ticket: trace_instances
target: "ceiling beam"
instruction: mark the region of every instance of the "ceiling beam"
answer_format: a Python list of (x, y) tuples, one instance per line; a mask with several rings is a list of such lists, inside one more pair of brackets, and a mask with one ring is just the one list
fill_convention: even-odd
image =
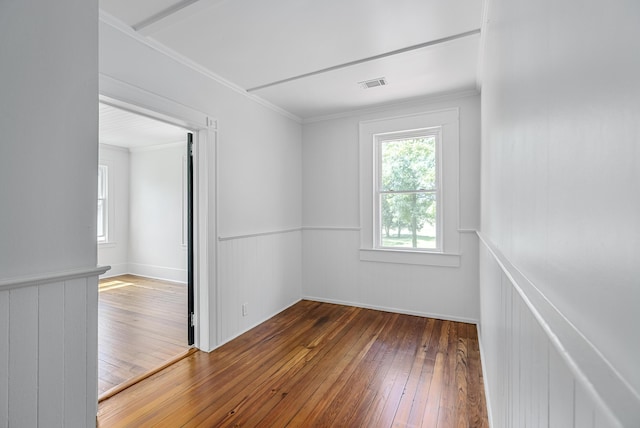
[(446, 37), (391, 51), (373, 56), (352, 61), (303, 74), (261, 85), (247, 89), (247, 92), (252, 92), (269, 87), (289, 82), (308, 77), (348, 67), (408, 52), (449, 42), (455, 40), (475, 35), (480, 34), (481, 30), (479, 29), (475, 29), (469, 31)]
[(151, 16), (132, 26), (135, 31), (145, 36), (148, 36), (196, 14), (205, 9), (225, 2), (228, 0), (181, 0), (171, 6)]

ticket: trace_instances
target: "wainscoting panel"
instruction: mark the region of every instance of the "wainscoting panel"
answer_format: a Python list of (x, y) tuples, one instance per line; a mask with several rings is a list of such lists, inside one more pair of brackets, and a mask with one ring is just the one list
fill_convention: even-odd
[(8, 379), (9, 389), (9, 426), (37, 426), (38, 405), (38, 361), (39, 357), (38, 348), (38, 289), (34, 287), (27, 287), (9, 291), (9, 340), (8, 344), (9, 352), (9, 375)]
[(358, 228), (334, 227), (305, 227), (303, 233), (303, 297), (308, 299), (449, 320), (474, 323), (478, 322), (478, 292), (477, 235), (463, 232), (460, 243), (461, 263), (458, 267), (392, 263), (360, 260), (360, 232)]
[(38, 289), (38, 297), (39, 319), (38, 334), (33, 336), (38, 338), (38, 349), (47, 351), (47, 358), (38, 358), (38, 373), (49, 373), (41, 379), (38, 389), (39, 396), (44, 398), (38, 408), (38, 420), (45, 421), (63, 421), (65, 412), (64, 403), (65, 393), (61, 393), (65, 385), (65, 375), (63, 363), (65, 359), (64, 341), (60, 340), (60, 332), (65, 331), (65, 313), (59, 309), (65, 307), (65, 282), (58, 282)]
[(4, 345), (9, 343), (9, 291), (0, 291), (0, 427), (6, 428), (8, 426), (9, 414), (8, 404), (9, 402), (9, 387), (8, 383), (9, 373), (9, 347)]
[(490, 420), (494, 428), (511, 427), (547, 427), (570, 428), (629, 427), (638, 426), (640, 402), (605, 361), (597, 361), (599, 357), (579, 333), (562, 325), (531, 287), (504, 257), (483, 238), (480, 242), (480, 294), (481, 310), (479, 331)]
[(0, 427), (85, 427), (94, 425), (97, 408), (97, 277), (107, 269), (99, 268), (28, 278), (0, 281)]
[[(223, 344), (300, 300), (301, 268), (301, 231), (296, 229), (279, 232), (224, 238), (219, 238), (218, 290), (218, 344)], [(246, 304), (246, 315), (243, 315), (243, 304)]]

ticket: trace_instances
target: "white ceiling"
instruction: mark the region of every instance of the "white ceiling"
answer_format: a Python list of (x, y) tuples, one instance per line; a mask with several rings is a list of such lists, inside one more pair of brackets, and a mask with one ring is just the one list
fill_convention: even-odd
[[(482, 9), (482, 0), (185, 0), (100, 0), (100, 9), (130, 26), (144, 37), (150, 38), (242, 88), (302, 118), (307, 118), (409, 99), (475, 89)], [(381, 77), (387, 78), (389, 85), (363, 90), (357, 82)]]
[(157, 120), (114, 107), (101, 103), (99, 105), (99, 143), (131, 149), (180, 142), (186, 142), (186, 135), (188, 131), (182, 128)]

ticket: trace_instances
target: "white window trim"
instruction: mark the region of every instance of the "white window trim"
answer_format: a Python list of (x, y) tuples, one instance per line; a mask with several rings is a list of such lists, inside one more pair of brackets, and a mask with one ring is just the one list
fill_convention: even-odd
[[(454, 267), (459, 266), (460, 260), (459, 250), (460, 244), (459, 227), (459, 108), (441, 110), (398, 117), (361, 121), (359, 125), (360, 160), (360, 235), (361, 239), (360, 260), (364, 261), (398, 263)], [(439, 156), (441, 176), (439, 207), (441, 244), (438, 251), (428, 250), (376, 248), (377, 233), (374, 197), (377, 177), (376, 152), (376, 135), (435, 127), (441, 127), (440, 151)]]

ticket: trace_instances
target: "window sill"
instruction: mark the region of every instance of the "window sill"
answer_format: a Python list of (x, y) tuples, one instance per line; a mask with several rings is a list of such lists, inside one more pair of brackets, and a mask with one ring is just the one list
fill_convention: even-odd
[(101, 248), (112, 248), (117, 246), (116, 242), (108, 242), (104, 241), (106, 242), (98, 242), (98, 246)]
[(363, 261), (404, 264), (449, 267), (460, 267), (460, 254), (444, 253), (426, 252), (374, 249), (360, 249), (360, 260)]

